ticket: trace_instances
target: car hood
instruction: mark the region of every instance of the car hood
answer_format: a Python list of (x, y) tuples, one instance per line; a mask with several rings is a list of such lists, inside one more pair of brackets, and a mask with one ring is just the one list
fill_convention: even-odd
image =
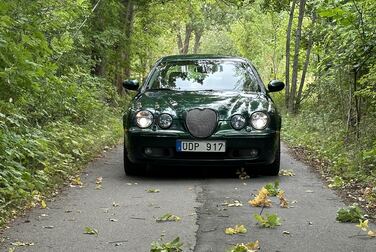
[(219, 116), (219, 120), (228, 120), (233, 114), (250, 114), (256, 111), (268, 111), (271, 105), (268, 97), (262, 93), (255, 93), (226, 91), (217, 92), (209, 91), (196, 91), (192, 92), (186, 91), (146, 91), (138, 96), (134, 104), (136, 110), (143, 109), (151, 110), (152, 112), (159, 111), (162, 113), (168, 113), (172, 115), (176, 118), (181, 118), (183, 112), (195, 108), (210, 108), (218, 111)]

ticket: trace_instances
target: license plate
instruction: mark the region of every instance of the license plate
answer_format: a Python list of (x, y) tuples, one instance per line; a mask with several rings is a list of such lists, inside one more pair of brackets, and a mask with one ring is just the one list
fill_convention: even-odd
[(177, 140), (176, 143), (176, 151), (179, 152), (225, 152), (226, 150), (226, 145), (225, 141), (193, 141), (181, 140)]

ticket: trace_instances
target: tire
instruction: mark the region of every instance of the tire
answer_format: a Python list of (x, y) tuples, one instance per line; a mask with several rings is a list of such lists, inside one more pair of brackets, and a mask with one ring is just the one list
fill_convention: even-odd
[(280, 146), (280, 142), (279, 140), (277, 151), (276, 149), (276, 154), (275, 159), (273, 163), (264, 167), (263, 172), (264, 175), (269, 176), (278, 176), (280, 169), (280, 159), (281, 153)]
[(143, 166), (141, 165), (137, 165), (129, 160), (128, 158), (128, 154), (126, 149), (124, 145), (123, 153), (124, 163), (124, 171), (127, 176), (131, 176), (141, 174), (143, 170)]

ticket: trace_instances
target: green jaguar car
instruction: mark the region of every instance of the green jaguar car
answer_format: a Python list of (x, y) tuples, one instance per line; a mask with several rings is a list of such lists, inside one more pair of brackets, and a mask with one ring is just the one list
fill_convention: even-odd
[(254, 66), (248, 60), (237, 57), (205, 55), (177, 55), (164, 57), (158, 60), (145, 80), (143, 85), (139, 86), (137, 80), (128, 80), (123, 83), (125, 89), (138, 91), (129, 109), (123, 116), (124, 132), (124, 170), (127, 175), (133, 175), (142, 172), (147, 165), (198, 166), (234, 166), (243, 167), (247, 172), (251, 172), (255, 169), (266, 175), (278, 175), (280, 164), (280, 140), (281, 118), (269, 94), (284, 89), (284, 83), (277, 80), (270, 81), (266, 89)]

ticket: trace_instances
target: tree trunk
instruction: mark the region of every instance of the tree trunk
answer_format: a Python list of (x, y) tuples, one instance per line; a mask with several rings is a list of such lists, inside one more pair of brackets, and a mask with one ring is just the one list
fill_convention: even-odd
[(306, 0), (300, 0), (299, 13), (298, 18), (298, 22), (296, 31), (295, 36), (295, 41), (294, 56), (292, 74), (291, 86), (291, 90), (289, 96), (289, 102), (288, 109), (290, 113), (295, 113), (295, 99), (297, 84), (298, 73), (299, 53), (301, 38), (301, 32), (303, 19), (304, 15)]
[[(295, 110), (298, 111), (301, 101), (302, 93), (305, 82), (305, 79), (307, 71), (309, 64), (310, 59), (310, 55), (313, 44), (313, 39), (312, 30), (310, 34), (306, 51), (306, 56), (303, 68), (302, 73), (301, 79), (297, 96), (295, 106)], [(316, 15), (314, 13), (312, 16), (312, 27), (315, 23), (316, 19)]]
[(124, 0), (122, 1), (124, 8), (124, 13), (123, 17), (124, 29), (123, 31), (125, 36), (125, 40), (121, 46), (120, 44), (119, 59), (120, 57), (118, 64), (116, 68), (115, 79), (117, 90), (119, 94), (123, 94), (123, 88), (122, 84), (124, 79), (130, 78), (131, 72), (131, 64), (130, 53), (131, 47), (130, 47), (133, 28), (134, 10), (134, 4), (133, 0)]
[(287, 29), (286, 42), (286, 54), (285, 77), (285, 104), (286, 108), (288, 108), (289, 100), (289, 95), (290, 87), (289, 83), (290, 75), (290, 52), (291, 30), (293, 21), (294, 13), (296, 2), (298, 0), (293, 0), (292, 5), (290, 11), (288, 25)]
[(190, 39), (193, 31), (193, 28), (191, 23), (187, 23), (189, 24), (186, 24), (185, 35), (184, 43), (183, 45), (182, 54), (188, 54), (189, 50)]
[(194, 54), (197, 54), (201, 44), (201, 39), (203, 32), (203, 28), (196, 28), (194, 31), (195, 41), (193, 51)]
[(124, 73), (126, 79), (130, 78), (131, 72), (131, 66), (130, 51), (131, 39), (133, 30), (134, 8), (134, 4), (133, 0), (128, 0), (124, 1), (127, 2), (126, 8), (125, 25), (125, 30), (124, 30), (126, 38), (126, 44), (124, 52), (124, 57), (125, 69)]
[(181, 33), (180, 28), (178, 28), (177, 33), (177, 44), (179, 52), (179, 54), (183, 54), (183, 43)]

